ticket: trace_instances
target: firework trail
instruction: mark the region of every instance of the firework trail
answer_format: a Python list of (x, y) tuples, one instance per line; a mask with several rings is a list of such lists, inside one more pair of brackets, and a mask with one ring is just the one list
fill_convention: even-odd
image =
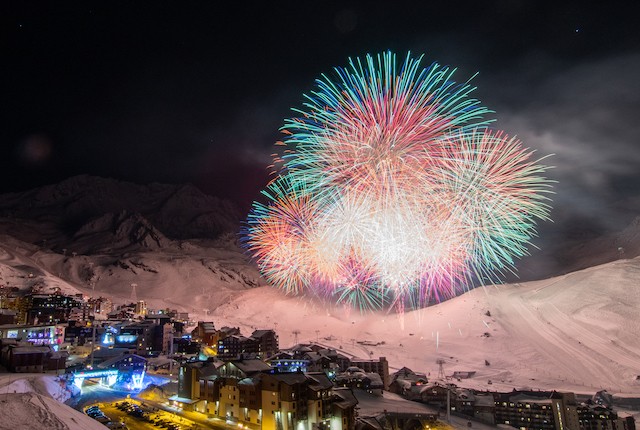
[(453, 81), (454, 69), (433, 64), (421, 68), (422, 57), (415, 59), (409, 55), (399, 63), (393, 53), (350, 60), (347, 69), (337, 68), (333, 77), (322, 75), (294, 118), (286, 120), (282, 130), (288, 137), (278, 145), (283, 149), (273, 158), (276, 177), (263, 193), (267, 203), (253, 203), (243, 241), (269, 283), (288, 293), (317, 295), (363, 310), (394, 307), (400, 312), (453, 296), (479, 282), (497, 282), (505, 272), (514, 270), (515, 260), (527, 254), (529, 242), (536, 234), (536, 221), (548, 219), (551, 182), (543, 175), (548, 169), (519, 140), (488, 128), (491, 121), (484, 118), (490, 111), (469, 95), (475, 87)]

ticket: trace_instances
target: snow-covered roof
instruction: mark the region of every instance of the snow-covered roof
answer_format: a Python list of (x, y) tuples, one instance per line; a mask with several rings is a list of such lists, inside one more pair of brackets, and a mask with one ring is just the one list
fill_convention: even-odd
[(358, 402), (355, 396), (350, 388), (342, 387), (335, 387), (333, 390), (334, 397), (335, 396), (341, 400), (332, 403), (337, 407), (342, 409), (346, 409), (355, 406)]
[(256, 338), (257, 339), (262, 337), (268, 334), (273, 334), (274, 332), (273, 330), (269, 329), (263, 329), (259, 330), (255, 330), (251, 335), (252, 338)]
[(307, 381), (307, 377), (303, 373), (297, 372), (290, 373), (276, 373), (270, 376), (279, 381), (288, 385), (292, 385), (299, 384), (303, 383)]
[(485, 394), (475, 393), (474, 400), (474, 405), (477, 406), (485, 406), (490, 407), (495, 405), (495, 400), (493, 395), (491, 394)]
[(305, 376), (309, 379), (310, 383), (309, 388), (315, 391), (325, 390), (329, 389), (333, 387), (333, 383), (329, 379), (324, 373), (307, 373)]
[(192, 404), (196, 403), (200, 401), (200, 399), (193, 399), (177, 396), (179, 395), (170, 396), (168, 400), (173, 401), (175, 401), (186, 404)]
[(51, 349), (42, 347), (28, 346), (16, 346), (11, 349), (11, 354), (15, 355), (28, 354), (41, 354), (45, 355), (49, 353)]
[(104, 361), (97, 365), (98, 369), (99, 368), (105, 369), (113, 366), (122, 361), (129, 360), (141, 362), (146, 362), (147, 360), (146, 358), (135, 354), (121, 354), (123, 355), (116, 356)]
[(243, 359), (241, 360), (232, 360), (231, 362), (240, 370), (246, 374), (265, 371), (272, 368), (266, 363), (260, 360), (256, 359)]

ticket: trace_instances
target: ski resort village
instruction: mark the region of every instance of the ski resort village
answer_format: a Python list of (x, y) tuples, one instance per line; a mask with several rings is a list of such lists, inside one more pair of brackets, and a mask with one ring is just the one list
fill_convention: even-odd
[[(110, 298), (80, 294), (41, 293), (36, 286), (25, 292), (5, 285), (0, 288), (1, 307), (0, 316), (1, 365), (10, 373), (0, 376), (2, 407), (20, 392), (32, 390), (27, 381), (46, 380), (59, 400), (111, 428), (166, 428), (170, 429), (225, 428), (300, 430), (404, 429), (409, 430), (465, 426), (483, 429), (501, 424), (526, 429), (590, 429), (635, 430), (634, 418), (628, 411), (619, 411), (612, 394), (603, 389), (589, 393), (537, 387), (533, 377), (530, 386), (506, 390), (503, 381), (482, 380), (482, 388), (477, 386), (484, 369), (466, 368), (451, 357), (434, 359), (430, 366), (411, 368), (375, 355), (372, 348), (390, 343), (402, 348), (393, 337), (374, 342), (363, 339), (344, 339), (344, 333), (315, 330), (311, 340), (304, 320), (287, 337), (288, 345), (282, 345), (274, 327), (256, 327), (249, 332), (213, 320), (195, 322), (190, 314), (172, 309), (151, 309), (144, 300), (136, 300), (136, 285), (132, 285), (132, 302), (115, 306)], [(485, 340), (493, 335), (489, 329), (481, 335)], [(491, 368), (490, 360), (485, 360), (481, 367)], [(424, 350), (425, 360), (434, 355)]]

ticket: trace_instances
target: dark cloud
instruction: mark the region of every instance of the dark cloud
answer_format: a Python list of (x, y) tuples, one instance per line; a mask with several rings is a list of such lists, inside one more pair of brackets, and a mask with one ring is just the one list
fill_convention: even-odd
[[(620, 212), (620, 202), (640, 193), (640, 123), (637, 119), (640, 111), (640, 84), (635, 73), (640, 66), (640, 54), (632, 53), (564, 65), (560, 63), (546, 67), (554, 72), (535, 79), (515, 79), (515, 83), (505, 86), (505, 80), (489, 83), (492, 88), (507, 87), (505, 98), (495, 97), (498, 121), (496, 126), (520, 137), (528, 147), (536, 149), (540, 155), (555, 154), (547, 162), (556, 167), (550, 174), (559, 181), (555, 189), (554, 206), (566, 210), (558, 211), (560, 223), (577, 215), (597, 218), (607, 228), (619, 228), (630, 221), (628, 213)], [(527, 75), (528, 61), (511, 70), (511, 75)]]

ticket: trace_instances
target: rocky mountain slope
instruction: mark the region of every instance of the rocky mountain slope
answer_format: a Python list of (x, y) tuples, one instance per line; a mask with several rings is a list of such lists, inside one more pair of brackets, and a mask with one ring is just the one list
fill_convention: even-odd
[(170, 239), (184, 239), (199, 238), (214, 239), (225, 233), (236, 232), (243, 216), (231, 202), (206, 195), (191, 185), (174, 185), (160, 184), (140, 185), (104, 178), (83, 175), (70, 178), (62, 182), (24, 192), (0, 195), (0, 217), (6, 221), (17, 220), (24, 225), (14, 233), (18, 238), (30, 242), (47, 239), (49, 247), (62, 246), (79, 231), (89, 229), (91, 224), (103, 218), (116, 217), (129, 213), (137, 213)]
[[(102, 293), (113, 297), (117, 303), (128, 301), (137, 296), (150, 300), (159, 299), (161, 307), (172, 307), (177, 284), (189, 284), (193, 308), (204, 309), (211, 306), (203, 302), (204, 298), (213, 296), (228, 297), (234, 291), (255, 287), (262, 282), (258, 271), (236, 243), (241, 218), (238, 211), (230, 202), (205, 195), (191, 185), (182, 186), (155, 184), (143, 186), (96, 177), (78, 176), (56, 184), (25, 192), (0, 195), (0, 284), (24, 288), (36, 285), (44, 291), (56, 289), (71, 292)], [(197, 283), (191, 283), (190, 279), (198, 279)]]

